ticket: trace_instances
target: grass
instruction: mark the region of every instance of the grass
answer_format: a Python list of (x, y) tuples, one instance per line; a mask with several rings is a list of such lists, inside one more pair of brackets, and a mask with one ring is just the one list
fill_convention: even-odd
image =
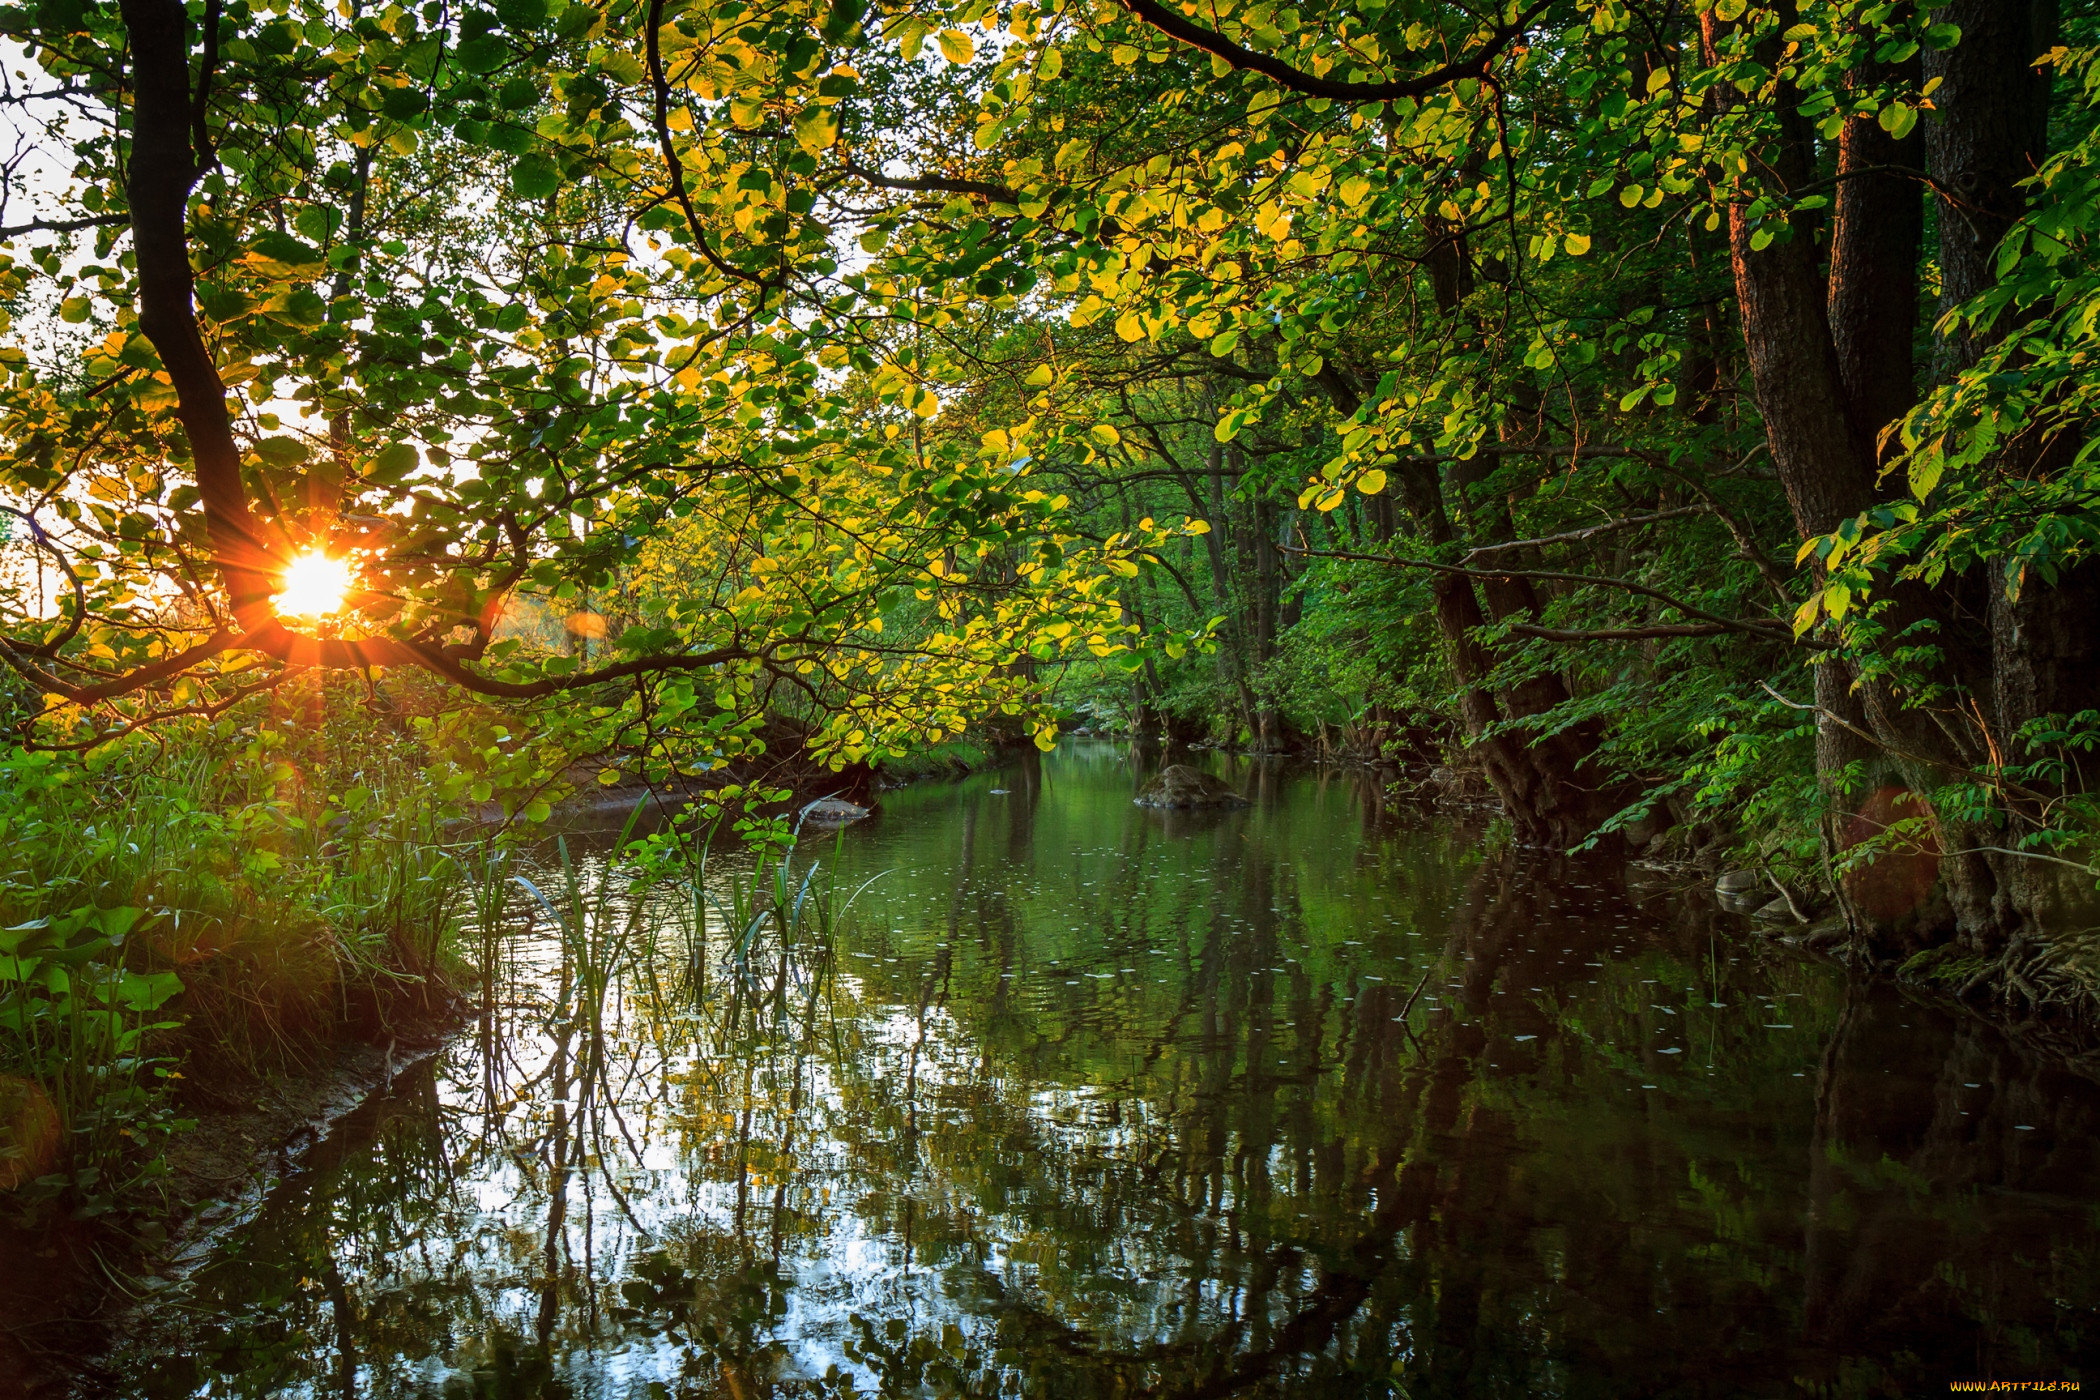
[(0, 752), (0, 1187), (13, 1185), (16, 1204), (59, 1203), (78, 1216), (124, 1207), (152, 1215), (140, 1189), (159, 1175), (158, 1152), (183, 1125), (174, 1088), (211, 1083), (222, 1097), (261, 1076), (302, 1068), (346, 1036), (378, 1037), (446, 1012), (479, 970), (461, 935), (488, 915), (477, 870), (491, 855), (447, 826), (454, 812), (413, 734), (353, 710), (328, 733), (293, 734), (270, 714), (124, 741), (86, 755)]

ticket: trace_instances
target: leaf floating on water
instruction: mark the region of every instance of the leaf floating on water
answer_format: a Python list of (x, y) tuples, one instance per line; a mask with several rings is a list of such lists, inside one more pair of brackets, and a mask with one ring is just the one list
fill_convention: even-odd
[(1659, 1053), (1667, 1055), (1674, 1055), (1682, 1053), (1681, 1047), (1662, 1048)]
[(1537, 1038), (1535, 1035), (1526, 1034), (1513, 1037), (1514, 1041), (1521, 1043), (1531, 1041)]

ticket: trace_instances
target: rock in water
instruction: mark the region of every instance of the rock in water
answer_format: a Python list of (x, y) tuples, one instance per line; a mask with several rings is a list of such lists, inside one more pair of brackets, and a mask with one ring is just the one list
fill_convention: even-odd
[(1149, 781), (1135, 800), (1137, 805), (1156, 808), (1185, 808), (1247, 805), (1248, 800), (1223, 781), (1185, 765), (1176, 764), (1165, 767)]
[(870, 816), (870, 810), (838, 797), (825, 797), (807, 804), (801, 811), (801, 825), (816, 828), (835, 828), (851, 824)]

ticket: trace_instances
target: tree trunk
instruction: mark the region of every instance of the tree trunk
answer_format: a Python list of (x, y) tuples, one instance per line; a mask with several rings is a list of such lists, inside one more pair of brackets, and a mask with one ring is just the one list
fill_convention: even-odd
[[(1930, 643), (1939, 658), (1924, 664), (1932, 699), (1876, 676), (1859, 685), (1838, 665), (1819, 667), (1820, 765), (1827, 774), (1846, 761), (1865, 759), (1866, 795), (1842, 821), (1848, 844), (1906, 816), (1933, 815), (1934, 836), (1909, 855), (1886, 857), (1851, 880), (1863, 952), (1892, 958), (1953, 937), (1968, 950), (2018, 961), (2026, 944), (2091, 896), (2046, 864), (2004, 853), (2009, 838), (1996, 825), (1928, 811), (1922, 795), (2017, 755), (2007, 749), (2020, 725), (2040, 714), (2091, 707), (2100, 693), (2100, 661), (2091, 642), (2100, 575), (2088, 567), (2050, 588), (2035, 579), (2015, 594), (1984, 579), (1890, 585), (1881, 591), (1884, 645)], [(1730, 211), (1731, 256), (1746, 347), (1773, 461), (1802, 537), (1822, 534), (1875, 503), (1879, 432), (1911, 402), (1917, 240), (1912, 233), (1915, 197), (1881, 174), (1842, 178), (1827, 284), (1805, 231), (1755, 250), (1745, 204)], [(2054, 6), (2044, 0), (1960, 0), (1931, 14), (1963, 29), (1957, 47), (1925, 56), (1925, 76), (1942, 80), (1925, 123), (1925, 152), (1937, 188), (1943, 310), (1988, 287), (1996, 244), (2023, 209), (2018, 183), (2042, 158), (2048, 88), (2031, 66), (2053, 36)], [(1769, 176), (1782, 191), (1804, 187), (1813, 174), (1809, 138), (1792, 93), (1781, 92), (1778, 138), (1762, 151)], [(1841, 174), (1902, 161), (1897, 144), (1855, 121), (1841, 139)], [(1939, 345), (1936, 368), (1943, 377), (1975, 362), (1985, 345), (1958, 335)], [(1710, 52), (1721, 22), (1709, 11), (1703, 21)]]

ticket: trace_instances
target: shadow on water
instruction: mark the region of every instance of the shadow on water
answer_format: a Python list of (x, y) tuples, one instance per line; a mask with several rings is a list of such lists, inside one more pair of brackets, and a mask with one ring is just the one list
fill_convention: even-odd
[(483, 1025), (364, 1105), (157, 1314), (155, 1333), (105, 1361), (126, 1396), (733, 1397), (859, 1393), (1208, 1396), (1883, 1395), (1980, 1375), (2070, 1378), (2100, 1346), (2100, 1091), (2024, 1056), (1989, 1028), (1759, 944), (1700, 892), (1629, 888), (1623, 870), (1482, 850), (1474, 832), (1390, 825), (1354, 774), (1218, 764), (1253, 806), (1163, 819), (1131, 806), (1143, 765), (1105, 745), (1075, 745), (991, 774), (888, 794), (881, 817), (813, 850), (836, 901), (828, 917), (756, 928), (729, 895), (638, 903), (592, 859), (571, 871), (599, 919), (511, 937)]

